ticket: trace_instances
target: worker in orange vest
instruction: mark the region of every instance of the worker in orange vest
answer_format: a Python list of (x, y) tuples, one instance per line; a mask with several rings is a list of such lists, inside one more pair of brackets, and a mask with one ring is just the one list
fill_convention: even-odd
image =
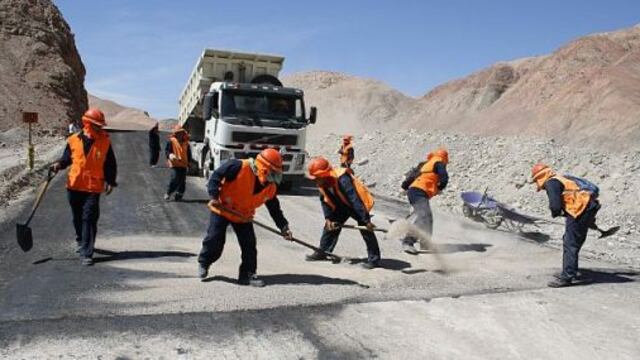
[(225, 243), (226, 226), (231, 225), (240, 243), (242, 261), (239, 270), (238, 284), (259, 287), (264, 286), (264, 281), (256, 276), (257, 264), (256, 238), (253, 225), (251, 221), (257, 208), (265, 204), (272, 218), (286, 240), (292, 240), (293, 236), (289, 228), (288, 222), (284, 216), (277, 198), (277, 185), (282, 181), (282, 156), (276, 149), (265, 149), (254, 159), (248, 159), (244, 160), (232, 159), (226, 161), (213, 172), (208, 182), (208, 192), (211, 200), (208, 205), (211, 210), (210, 221), (206, 236), (203, 240), (202, 247), (198, 259), (199, 267), (198, 276), (202, 279), (207, 277), (210, 265), (220, 259)]
[(352, 164), (354, 160), (354, 150), (352, 141), (354, 137), (351, 135), (344, 135), (342, 144), (337, 153), (340, 155), (340, 166), (344, 168), (351, 169)]
[[(341, 227), (349, 218), (353, 218), (361, 226), (366, 226), (367, 230), (361, 230), (360, 232), (366, 244), (368, 256), (367, 261), (361, 264), (365, 269), (372, 269), (379, 266), (381, 257), (377, 239), (373, 231), (375, 227), (371, 221), (370, 211), (374, 203), (373, 198), (362, 182), (356, 178), (345, 168), (334, 169), (325, 157), (316, 157), (309, 163), (307, 177), (315, 181), (320, 193), (320, 198), (325, 220), (325, 224), (319, 246), (324, 252), (332, 252), (336, 245), (341, 231)], [(320, 252), (315, 252), (305, 257), (307, 261), (327, 260), (327, 256)]]
[(170, 136), (165, 148), (165, 153), (170, 167), (172, 171), (171, 179), (166, 193), (164, 197), (166, 201), (170, 200), (172, 194), (175, 192), (175, 201), (181, 201), (184, 194), (186, 186), (186, 178), (189, 165), (192, 161), (191, 150), (190, 151), (188, 132), (182, 126), (177, 125)]
[[(420, 163), (414, 168), (408, 172), (401, 186), (407, 193), (408, 198), (413, 210), (408, 220), (422, 230), (431, 238), (433, 234), (433, 216), (429, 201), (447, 186), (449, 177), (446, 167), (449, 161), (448, 152), (445, 148), (441, 148), (428, 154), (426, 161)], [(405, 252), (416, 256), (418, 252), (413, 245), (418, 241), (410, 235), (402, 239), (403, 248)], [(421, 244), (421, 249), (426, 250), (425, 245)]]
[(597, 198), (599, 192), (598, 187), (585, 180), (568, 175), (563, 176), (557, 175), (548, 165), (538, 163), (533, 166), (531, 173), (531, 181), (536, 187), (536, 191), (545, 190), (549, 201), (549, 207), (552, 217), (564, 216), (566, 219), (563, 240), (563, 266), (562, 271), (555, 279), (548, 283), (548, 287), (561, 287), (570, 286), (578, 274), (578, 259), (579, 253), (586, 239), (588, 229), (598, 229), (596, 225), (596, 216), (601, 206)]
[(70, 166), (67, 183), (68, 199), (72, 210), (73, 222), (76, 234), (77, 252), (80, 256), (82, 265), (88, 266), (93, 265), (93, 255), (99, 215), (99, 205), (100, 193), (105, 192), (108, 196), (116, 186), (117, 166), (115, 157), (108, 134), (103, 129), (105, 122), (104, 114), (99, 109), (91, 108), (86, 111), (82, 117), (83, 129), (68, 137), (66, 147), (62, 157), (50, 167), (53, 172), (57, 172)]

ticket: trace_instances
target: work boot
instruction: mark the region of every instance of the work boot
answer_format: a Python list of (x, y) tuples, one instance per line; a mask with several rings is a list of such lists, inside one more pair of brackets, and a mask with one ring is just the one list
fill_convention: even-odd
[[(577, 280), (580, 280), (583, 276), (583, 274), (579, 271), (577, 271), (575, 277), (573, 277)], [(561, 272), (555, 273), (553, 276), (557, 279), (561, 279), (563, 278), (562, 274), (562, 270)]]
[(165, 194), (164, 196), (164, 200), (166, 201), (170, 201), (170, 194)]
[(312, 252), (314, 253), (305, 256), (305, 260), (308, 261), (321, 261), (328, 260), (327, 256), (325, 254), (318, 252)]
[(183, 197), (183, 194), (177, 193), (176, 193), (174, 197), (174, 200), (177, 201), (181, 201)]
[(255, 287), (264, 287), (265, 285), (264, 281), (258, 278), (256, 274), (248, 274), (243, 276), (241, 275), (238, 280), (238, 284), (243, 285), (247, 285)]
[(379, 263), (377, 262), (371, 262), (368, 261), (360, 263), (360, 266), (365, 269), (370, 270), (379, 267)]
[(404, 252), (408, 254), (414, 255), (418, 255), (418, 250), (416, 249), (415, 248), (413, 244), (403, 243), (402, 247)]
[(572, 281), (571, 279), (561, 278), (557, 278), (557, 279), (550, 281), (547, 285), (552, 288), (558, 288), (570, 286), (572, 285)]
[(201, 264), (199, 264), (198, 269), (198, 276), (200, 279), (204, 279), (207, 277), (209, 268), (208, 266), (205, 266)]
[(84, 257), (82, 258), (81, 259), (81, 265), (86, 266), (90, 266), (94, 265), (94, 262), (92, 258), (88, 257)]

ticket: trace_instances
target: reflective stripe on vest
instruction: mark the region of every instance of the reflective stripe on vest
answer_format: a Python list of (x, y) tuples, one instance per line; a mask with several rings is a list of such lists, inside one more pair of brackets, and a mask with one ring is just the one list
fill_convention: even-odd
[[(351, 176), (357, 194), (367, 211), (370, 211), (373, 207), (373, 199), (368, 191), (361, 182), (352, 176), (348, 169), (340, 168), (332, 169), (331, 176), (334, 179), (333, 192), (345, 205), (351, 208), (352, 206), (347, 198), (340, 189), (338, 182), (338, 178), (347, 173)], [(319, 187), (319, 192), (323, 195), (323, 200), (331, 209), (335, 211), (337, 206), (328, 195), (327, 190), (322, 187)]]
[(189, 146), (188, 142), (180, 143), (173, 135), (170, 139), (173, 153), (177, 158), (177, 159), (169, 161), (170, 167), (183, 168), (188, 168), (188, 146)]
[(351, 144), (347, 145), (342, 145), (341, 150), (340, 164), (352, 164), (353, 160), (354, 159), (349, 159), (348, 156), (349, 150), (353, 148), (354, 147)]
[(421, 190), (425, 192), (429, 198), (431, 198), (439, 193), (438, 185), (439, 183), (439, 176), (434, 172), (435, 164), (438, 162), (445, 162), (443, 158), (436, 156), (434, 156), (424, 164), (420, 170), (420, 175), (411, 183), (410, 187), (416, 188)]
[(224, 207), (228, 208), (242, 215), (242, 218), (226, 212), (218, 210), (213, 211), (234, 223), (241, 223), (248, 222), (255, 214), (255, 210), (269, 200), (275, 197), (277, 189), (275, 184), (270, 183), (257, 194), (253, 194), (257, 179), (249, 163), (249, 160), (242, 160), (242, 166), (235, 179), (229, 182), (223, 180), (220, 192), (219, 199)]
[(89, 153), (85, 156), (84, 149), (84, 145), (79, 132), (69, 137), (67, 142), (71, 152), (72, 162), (68, 173), (67, 188), (71, 190), (95, 193), (101, 193), (104, 189), (104, 165), (110, 145), (109, 136), (105, 133), (95, 139), (90, 149)]
[(564, 187), (564, 190), (562, 194), (564, 206), (564, 211), (574, 218), (578, 217), (585, 211), (589, 204), (591, 197), (591, 192), (580, 190), (578, 185), (573, 181), (561, 176), (557, 175), (550, 178), (551, 179), (555, 179), (561, 182)]

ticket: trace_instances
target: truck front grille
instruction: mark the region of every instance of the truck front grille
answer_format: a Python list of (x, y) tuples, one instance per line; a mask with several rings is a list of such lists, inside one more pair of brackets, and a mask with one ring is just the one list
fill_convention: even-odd
[(276, 134), (260, 133), (238, 132), (232, 132), (232, 142), (251, 143), (269, 144), (280, 145), (297, 145), (297, 135), (284, 135)]

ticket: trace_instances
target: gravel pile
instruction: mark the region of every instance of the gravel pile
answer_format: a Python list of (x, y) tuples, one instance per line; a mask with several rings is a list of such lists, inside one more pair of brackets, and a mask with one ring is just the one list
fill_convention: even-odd
[[(535, 191), (534, 186), (527, 183), (532, 165), (539, 160), (551, 165), (559, 174), (567, 173), (587, 178), (600, 186), (602, 208), (598, 217), (598, 223), (601, 228), (617, 225), (623, 226), (618, 234), (599, 241), (596, 233), (591, 233), (583, 251), (592, 256), (640, 268), (640, 209), (640, 147), (626, 152), (610, 153), (588, 148), (567, 147), (547, 138), (521, 137), (481, 137), (438, 132), (419, 132), (415, 130), (403, 130), (392, 133), (375, 131), (356, 136), (354, 140), (356, 159), (354, 168), (356, 175), (360, 177), (377, 193), (401, 199), (405, 198), (400, 185), (407, 171), (425, 158), (427, 152), (441, 146), (447, 147), (450, 154), (450, 183), (445, 192), (432, 200), (432, 206), (438, 210), (462, 214), (462, 202), (459, 194), (463, 191), (475, 191), (482, 192), (487, 188), (489, 194), (524, 213), (550, 219), (546, 195)], [(339, 134), (329, 134), (311, 141), (310, 154), (324, 154), (335, 164), (339, 161), (336, 152), (341, 138)], [(552, 237), (547, 243), (553, 246), (561, 246), (562, 226), (544, 225), (539, 230)], [(536, 231), (530, 227), (524, 231)]]

